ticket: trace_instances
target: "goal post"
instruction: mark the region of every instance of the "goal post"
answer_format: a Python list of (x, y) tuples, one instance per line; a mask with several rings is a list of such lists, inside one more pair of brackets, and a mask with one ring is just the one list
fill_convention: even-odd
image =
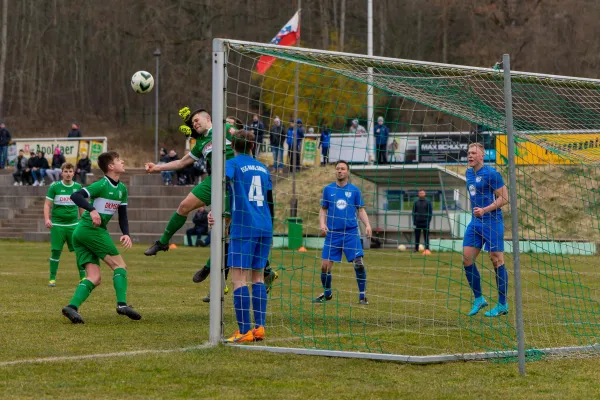
[[(232, 115), (250, 128), (256, 115), (265, 128), (257, 128), (256, 158), (271, 170), (275, 206), (274, 239), (269, 261), (277, 276), (269, 292), (264, 341), (239, 346), (246, 349), (422, 363), (464, 360), (519, 360), (522, 373), (525, 361), (554, 356), (585, 356), (597, 354), (600, 331), (599, 276), (595, 268), (600, 229), (600, 174), (600, 80), (434, 63), (221, 39), (213, 40), (213, 127), (212, 212), (223, 217), (225, 148), (224, 119)], [(503, 231), (504, 259), (508, 275), (508, 315), (485, 317), (498, 300), (498, 274), (484, 250), (477, 259), (483, 294), (490, 306), (474, 316), (468, 316), (474, 294), (466, 277), (462, 258), (464, 234), (472, 218), (469, 191), (465, 180), (467, 145), (478, 142), (486, 148), (485, 163), (497, 169), (508, 189), (511, 203), (504, 207)], [(359, 270), (345, 259), (335, 263), (330, 277), (321, 272), (324, 237), (320, 235), (319, 214), (323, 187), (337, 180), (334, 165), (339, 159), (350, 163), (351, 183), (360, 190), (374, 234), (372, 240), (363, 239), (368, 305), (359, 304)], [(232, 296), (223, 296), (222, 274), (224, 231), (222, 221), (213, 228), (211, 247), (211, 293), (210, 342), (216, 344), (237, 328)], [(427, 229), (429, 255), (418, 249), (424, 243), (424, 230), (414, 229), (412, 206), (423, 190), (432, 210)], [(331, 282), (332, 300), (315, 304), (328, 278)], [(255, 71), (263, 56), (277, 59), (263, 75)], [(367, 85), (373, 85), (374, 115), (367, 113)], [(283, 143), (270, 134), (283, 125)], [(293, 195), (296, 201), (294, 216), (289, 205)], [(292, 135), (304, 130), (304, 139)], [(321, 151), (324, 143), (329, 143), (328, 152)]]

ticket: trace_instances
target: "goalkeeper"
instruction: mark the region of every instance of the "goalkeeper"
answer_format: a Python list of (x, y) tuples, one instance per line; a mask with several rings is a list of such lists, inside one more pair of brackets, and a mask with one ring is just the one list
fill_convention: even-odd
[[(190, 152), (181, 159), (158, 165), (150, 162), (145, 164), (145, 168), (148, 173), (167, 171), (180, 170), (200, 159), (205, 158), (209, 175), (196, 186), (192, 190), (180, 204), (178, 208), (171, 217), (160, 239), (147, 249), (144, 254), (148, 256), (156, 255), (159, 251), (168, 251), (170, 239), (186, 223), (188, 214), (201, 206), (209, 206), (211, 202), (212, 125), (211, 116), (205, 109), (201, 108), (191, 112), (188, 106), (180, 109), (179, 114), (185, 123), (180, 129), (186, 136), (196, 139), (196, 143)], [(231, 147), (231, 133), (242, 125), (229, 116), (225, 125), (226, 137), (226, 160), (234, 158), (234, 153)], [(265, 268), (265, 275), (270, 276), (265, 282), (271, 282), (278, 277), (270, 268)], [(208, 277), (207, 265), (202, 269)], [(227, 211), (228, 202), (226, 200), (225, 205)], [(231, 122), (236, 122), (235, 127)]]

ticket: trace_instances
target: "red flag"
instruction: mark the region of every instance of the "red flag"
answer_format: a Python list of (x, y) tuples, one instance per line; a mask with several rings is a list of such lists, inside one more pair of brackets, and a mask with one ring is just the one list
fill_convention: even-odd
[[(294, 16), (289, 20), (279, 32), (269, 43), (284, 46), (292, 46), (297, 43), (297, 42), (300, 37), (299, 12), (296, 12)], [(275, 57), (271, 56), (261, 56), (258, 61), (256, 68), (258, 73), (263, 74), (269, 69), (275, 60)]]

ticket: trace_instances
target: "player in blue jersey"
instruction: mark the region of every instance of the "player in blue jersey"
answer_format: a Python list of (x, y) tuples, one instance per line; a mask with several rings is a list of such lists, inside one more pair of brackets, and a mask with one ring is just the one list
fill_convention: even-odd
[[(234, 306), (239, 329), (230, 338), (226, 339), (226, 343), (239, 343), (264, 340), (267, 299), (267, 293), (264, 281), (263, 269), (269, 256), (273, 234), (273, 223), (272, 219), (274, 214), (271, 177), (267, 167), (252, 157), (255, 138), (251, 131), (236, 131), (232, 138), (232, 146), (237, 156), (225, 162), (225, 173), (228, 185), (231, 215), (231, 222), (229, 230), (230, 242), (228, 251), (227, 264), (230, 268), (234, 292)], [(252, 300), (246, 283), (250, 271), (252, 283)], [(250, 312), (251, 303), (254, 316), (254, 328), (251, 323)]]
[(463, 243), (463, 263), (467, 279), (475, 298), (469, 316), (477, 314), (480, 310), (489, 305), (482, 294), (480, 274), (474, 263), (482, 248), (488, 251), (495, 271), (498, 294), (498, 304), (491, 310), (486, 312), (484, 316), (495, 317), (507, 314), (509, 309), (506, 299), (508, 284), (508, 274), (504, 264), (504, 225), (501, 207), (508, 204), (508, 191), (499, 172), (495, 168), (484, 165), (485, 148), (479, 143), (474, 143), (469, 146), (468, 155), (468, 164), (469, 168), (466, 173), (466, 182), (472, 209), (472, 219), (466, 230)]
[(366, 236), (370, 238), (372, 233), (370, 225), (360, 190), (349, 182), (350, 168), (347, 162), (340, 160), (335, 164), (337, 181), (324, 188), (321, 202), (320, 219), (320, 229), (326, 237), (322, 255), (321, 281), (325, 292), (312, 301), (320, 304), (333, 298), (331, 286), (332, 280), (331, 270), (334, 262), (341, 262), (343, 251), (348, 262), (353, 262), (359, 291), (359, 303), (367, 306), (366, 287), (366, 271), (363, 262), (364, 254), (358, 224), (358, 218), (365, 226)]

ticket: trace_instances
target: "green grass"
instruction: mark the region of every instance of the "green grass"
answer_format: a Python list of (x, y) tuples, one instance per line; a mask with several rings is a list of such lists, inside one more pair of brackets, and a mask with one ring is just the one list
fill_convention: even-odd
[[(208, 283), (193, 284), (190, 277), (206, 260), (208, 249), (179, 248), (151, 259), (143, 256), (141, 245), (123, 253), (129, 269), (129, 301), (144, 315), (140, 323), (116, 315), (111, 275), (105, 267), (104, 280), (81, 309), (86, 325), (72, 326), (59, 312), (72, 296), (77, 280), (73, 254), (63, 253), (56, 288), (47, 288), (48, 243), (0, 242), (0, 275), (2, 282), (0, 341), (0, 398), (9, 398), (257, 398), (443, 398), (593, 398), (599, 391), (596, 358), (576, 355), (571, 358), (549, 358), (527, 364), (528, 376), (519, 377), (515, 363), (465, 362), (423, 366), (374, 361), (248, 352), (227, 347), (201, 348), (208, 338), (208, 306), (199, 300), (207, 293)], [(273, 250), (273, 262), (280, 274), (270, 300), (267, 333), (267, 345), (368, 351), (418, 355), (510, 349), (514, 347), (514, 315), (491, 321), (481, 316), (466, 319), (470, 298), (460, 266), (460, 254), (435, 254), (429, 259), (388, 250), (369, 251), (365, 257), (369, 273), (369, 307), (356, 305), (356, 283), (351, 265), (336, 265), (334, 272), (335, 302), (314, 306), (309, 300), (320, 293), (318, 252), (311, 250), (303, 255)], [(573, 257), (568, 259), (546, 256), (522, 255), (527, 343), (532, 347), (577, 345), (596, 341), (598, 310), (590, 298), (597, 298), (598, 278), (592, 257)], [(27, 363), (21, 361), (41, 358), (77, 356), (140, 351), (122, 356)], [(225, 296), (225, 334), (234, 332), (231, 296)], [(487, 298), (494, 300), (489, 283), (493, 279), (485, 267), (481, 267)]]

